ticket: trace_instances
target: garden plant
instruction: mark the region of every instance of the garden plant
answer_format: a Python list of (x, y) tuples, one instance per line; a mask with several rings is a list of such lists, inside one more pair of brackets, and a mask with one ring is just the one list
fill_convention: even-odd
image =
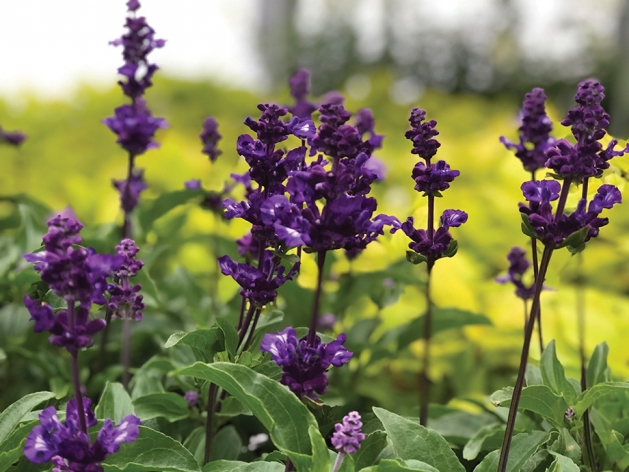
[[(522, 239), (509, 242), (508, 270), (495, 281), (512, 285), (523, 304), (520, 363), (514, 381), (482, 400), (463, 395), (446, 405), (435, 402), (439, 380), (430, 374), (441, 351), (433, 349), (435, 335), (476, 325), (493, 330), (488, 316), (435, 303), (432, 290), (439, 277), (457, 278), (433, 269), (460, 249), (451, 232), (473, 218), (466, 200), (443, 194), (461, 174), (438, 155), (448, 147), (428, 109), (411, 108), (407, 127), (397, 132), (407, 139), (407, 158), (384, 163), (375, 156), (385, 143), (370, 108), (350, 112), (340, 92), (311, 98), (308, 71), (301, 68), (289, 81), (292, 104), (261, 103), (258, 116), (247, 118), (235, 143), (225, 140), (213, 115), (198, 123), (201, 151), (212, 165), (234, 153), (247, 164), (244, 173), (234, 173), (220, 190), (207, 190), (194, 178), (150, 200), (141, 195), (151, 184), (140, 165), (159, 144), (155, 134), (170, 120), (153, 116), (150, 90), (157, 68), (148, 55), (165, 46), (141, 14), (139, 0), (129, 0), (124, 35), (111, 44), (122, 48), (124, 63), (118, 70), (120, 86), (128, 101), (101, 120), (115, 135), (127, 173), (112, 180), (119, 197), (120, 221), (85, 228), (72, 208), (54, 209), (25, 194), (1, 197), (8, 209), (1, 222), (0, 337), (0, 378), (16, 380), (24, 368), (32, 378), (25, 385), (49, 386), (5, 400), (0, 415), (0, 471), (147, 472), (291, 471), (564, 472), (629, 470), (629, 384), (613, 378), (607, 363), (609, 350), (605, 342), (587, 353), (586, 267), (589, 249), (614, 221), (604, 215), (623, 200), (616, 164), (629, 149), (606, 135), (610, 117), (602, 106), (604, 87), (594, 78), (579, 83), (573, 105), (559, 126), (547, 115), (545, 92), (539, 87), (526, 94), (519, 117), (518, 139), (494, 137), (517, 156), (530, 179), (521, 183), (521, 203), (511, 211), (521, 216)], [(552, 308), (541, 309), (545, 294), (556, 290), (547, 281), (562, 250), (576, 260), (574, 325), (578, 327), (578, 375), (572, 379), (557, 355), (568, 347), (543, 335), (542, 325), (554, 316)], [(413, 416), (354, 389), (361, 377), (378, 376), (400, 357), (413, 362)], [(210, 235), (194, 235), (194, 243), (210, 254), (214, 268), (199, 278), (177, 268), (177, 247), (189, 236), (176, 236), (192, 208), (216, 226)], [(379, 213), (376, 192), (389, 166), (406, 167), (419, 197), (413, 216)], [(386, 268), (368, 273), (353, 270), (368, 249), (405, 234), (406, 253), (386, 251)], [(380, 312), (396, 304), (405, 290), (410, 289), (416, 317), (404, 324), (388, 328)], [(33, 136), (0, 128), (0, 151), (28, 145)], [(379, 309), (375, 317), (355, 319), (352, 314), (365, 295)], [(539, 360), (530, 355), (535, 332), (539, 351)]]

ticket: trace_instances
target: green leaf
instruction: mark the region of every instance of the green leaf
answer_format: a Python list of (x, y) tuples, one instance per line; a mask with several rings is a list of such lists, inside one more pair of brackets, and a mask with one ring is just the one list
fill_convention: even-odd
[(39, 404), (55, 397), (54, 393), (50, 392), (37, 392), (35, 393), (29, 394), (7, 407), (0, 415), (0, 444), (4, 441), (18, 424), (21, 422), (23, 417)]
[(382, 431), (374, 431), (366, 436), (361, 445), (360, 449), (353, 454), (355, 469), (359, 471), (363, 468), (371, 465), (375, 463), (380, 453), (387, 445), (387, 435)]
[(525, 381), (526, 386), (538, 385), (542, 385), (543, 381), (540, 368), (532, 364), (526, 364)]
[(242, 462), (221, 460), (221, 461), (210, 462), (203, 468), (203, 472), (283, 472), (285, 469), (285, 465), (277, 462), (256, 462), (248, 463)]
[[(565, 413), (569, 406), (564, 398), (556, 395), (545, 385), (535, 385), (523, 388), (518, 408), (518, 410), (528, 410), (537, 413), (541, 415), (558, 427), (563, 425)], [(497, 406), (509, 406), (513, 393), (513, 387), (508, 387), (498, 391), (491, 395), (491, 401)]]
[(163, 193), (153, 201), (141, 205), (138, 212), (138, 219), (142, 228), (145, 232), (149, 231), (155, 221), (176, 207), (186, 203), (193, 199), (197, 198), (202, 195), (201, 191), (180, 190), (171, 192)]
[(373, 411), (383, 424), (389, 440), (392, 444), (396, 456), (404, 460), (418, 460), (426, 463), (440, 470), (451, 472), (459, 471), (464, 472), (465, 468), (461, 464), (445, 439), (437, 433), (427, 429), (417, 423), (380, 408), (374, 407)]
[[(513, 437), (506, 470), (509, 472), (520, 472), (528, 460), (534, 455), (538, 448), (549, 440), (551, 434), (540, 431), (534, 431), (531, 433), (522, 433)], [(497, 470), (500, 457), (500, 450), (496, 450), (487, 455), (482, 461), (474, 470), (474, 472), (496, 472)]]
[(371, 335), (380, 324), (382, 320), (378, 317), (368, 318), (360, 320), (353, 324), (351, 328), (346, 331), (346, 340), (345, 345), (349, 351), (353, 352), (356, 357), (365, 347), (369, 347), (368, 341)]
[(522, 232), (526, 235), (532, 238), (537, 238), (537, 235), (535, 230), (533, 226), (530, 224), (528, 216), (523, 213), (520, 213), (521, 219), (522, 219), (521, 228)]
[(587, 384), (589, 388), (599, 383), (609, 381), (610, 372), (607, 363), (609, 348), (607, 344), (604, 342), (598, 345), (597, 345), (589, 361), (587, 369)]
[[(210, 461), (223, 460), (236, 460), (240, 454), (243, 445), (239, 434), (233, 425), (227, 425), (219, 430), (214, 437), (210, 457)], [(203, 441), (203, 446), (205, 446), (205, 441)]]
[(202, 464), (204, 459), (204, 451), (206, 434), (205, 431), (205, 426), (199, 426), (192, 431), (188, 436), (183, 443), (184, 447), (189, 450), (195, 458), (199, 464)]
[(563, 396), (569, 405), (573, 405), (577, 397), (577, 393), (571, 383), (566, 379), (564, 369), (562, 365), (559, 361), (556, 354), (555, 342), (553, 339), (544, 350), (540, 360), (540, 367), (543, 383), (550, 388), (552, 392), (559, 396)]
[(580, 418), (587, 409), (597, 400), (605, 396), (625, 392), (629, 392), (629, 383), (621, 382), (605, 382), (603, 383), (598, 383), (580, 395), (573, 407), (577, 418)]
[(553, 451), (549, 451), (555, 458), (555, 459), (548, 470), (550, 472), (580, 472), (580, 468), (569, 458)]
[(161, 393), (154, 393), (136, 398), (133, 402), (135, 413), (143, 422), (151, 418), (162, 417), (168, 421), (173, 422), (188, 417), (189, 413), (189, 406), (185, 399), (180, 395), (172, 392), (165, 392)]
[(40, 421), (31, 421), (20, 426), (11, 433), (0, 445), (0, 472), (4, 472), (23, 456), (23, 450), (26, 437), (39, 422)]
[(225, 341), (225, 347), (232, 357), (233, 358), (236, 354), (237, 349), (239, 341), (239, 336), (236, 330), (225, 318), (217, 317), (216, 319), (216, 323), (223, 333)]
[(213, 382), (228, 392), (250, 409), (253, 413), (268, 430), (272, 441), (281, 452), (310, 456), (312, 452), (308, 430), (310, 426), (317, 427), (316, 420), (307, 408), (288, 388), (265, 376), (257, 373), (249, 368), (237, 364), (225, 363), (204, 364), (197, 362), (191, 366), (178, 370), (177, 374), (190, 376)]
[(497, 434), (504, 436), (504, 425), (498, 424), (491, 424), (483, 427), (471, 438), (469, 440), (464, 447), (463, 452), (463, 458), (467, 460), (474, 460), (480, 452), (485, 441), (489, 438)]
[(426, 257), (415, 252), (407, 249), (406, 254), (406, 259), (413, 264), (416, 265), (427, 261)]
[(406, 472), (410, 471), (429, 472), (445, 472), (447, 469), (440, 470), (430, 465), (420, 461), (414, 460), (408, 460), (404, 461), (400, 460), (383, 459), (378, 465), (362, 469), (361, 472)]
[(620, 441), (618, 436), (612, 428), (610, 422), (601, 415), (593, 408), (589, 413), (589, 418), (594, 430), (600, 441), (605, 451), (606, 457), (606, 462), (611, 470), (611, 464), (615, 464), (617, 470), (625, 470), (629, 465), (629, 452), (626, 451)]
[(450, 258), (457, 254), (458, 248), (458, 243), (455, 239), (451, 240), (448, 247), (444, 253), (443, 257), (447, 257)]
[[(459, 328), (471, 325), (492, 325), (491, 321), (486, 316), (455, 308), (440, 308), (436, 307), (433, 309), (432, 324), (432, 335), (445, 330)], [(424, 315), (412, 320), (401, 332), (398, 339), (398, 349), (402, 349), (406, 347), (414, 341), (423, 337), (424, 333)]]
[(122, 384), (107, 382), (105, 388), (98, 404), (94, 411), (97, 419), (111, 419), (115, 424), (119, 423), (122, 418), (130, 414), (135, 414), (134, 406), (131, 399)]
[(140, 434), (134, 442), (122, 444), (120, 449), (116, 454), (110, 455), (103, 464), (105, 471), (148, 472), (176, 471), (181, 472), (199, 472), (200, 468), (195, 458), (181, 443), (159, 432), (143, 426), (139, 426)]
[(188, 346), (192, 349), (196, 360), (203, 362), (212, 362), (215, 354), (224, 350), (224, 335), (222, 330), (218, 327), (213, 327), (208, 329), (199, 329), (188, 333), (180, 332), (171, 335), (165, 344), (165, 348), (169, 348), (181, 343)]
[(580, 446), (572, 436), (567, 428), (559, 428), (559, 435), (556, 441), (547, 448), (550, 450), (567, 457), (576, 463), (580, 462), (582, 455), (582, 451)]
[(313, 453), (312, 468), (308, 470), (311, 472), (329, 472), (330, 468), (330, 452), (317, 426), (310, 426), (308, 431), (311, 442)]
[(584, 227), (565, 238), (559, 248), (565, 247), (573, 254), (580, 252), (585, 248), (585, 239), (589, 230), (589, 226)]

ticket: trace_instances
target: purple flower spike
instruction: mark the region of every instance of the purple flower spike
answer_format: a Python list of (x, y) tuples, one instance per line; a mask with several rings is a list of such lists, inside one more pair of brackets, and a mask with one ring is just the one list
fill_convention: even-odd
[(112, 275), (115, 282), (108, 285), (108, 290), (111, 295), (108, 306), (114, 317), (134, 319), (139, 322), (143, 315), (142, 311), (146, 305), (142, 302), (143, 297), (139, 292), (142, 288), (140, 284), (132, 285), (129, 279), (136, 276), (145, 263), (135, 258), (139, 250), (132, 239), (123, 239), (116, 248), (118, 254), (124, 261), (118, 270), (114, 271)]
[(14, 146), (19, 146), (28, 137), (23, 132), (19, 131), (5, 131), (0, 125), (0, 144), (5, 143)]
[(330, 366), (341, 366), (349, 361), (353, 354), (346, 349), (343, 345), (346, 339), (344, 334), (339, 335), (338, 339), (327, 344), (321, 342), (317, 335), (312, 345), (304, 338), (298, 340), (294, 328), (288, 326), (284, 331), (274, 334), (266, 334), (261, 343), (261, 351), (270, 353), (273, 361), (282, 367), (283, 373), (280, 382), (285, 385), (300, 398), (306, 396), (314, 400), (318, 399), (317, 394), (322, 394), (326, 392), (328, 383), (326, 372)]
[(418, 155), (429, 162), (431, 158), (435, 155), (440, 144), (437, 140), (433, 138), (439, 134), (435, 127), (437, 123), (434, 119), (424, 123), (426, 112), (418, 108), (413, 108), (409, 119), (412, 129), (405, 132), (405, 137), (413, 142), (414, 147), (411, 152)]
[(440, 192), (446, 190), (450, 187), (450, 183), (461, 174), (458, 170), (450, 170), (449, 166), (445, 161), (441, 160), (427, 167), (423, 162), (418, 162), (415, 166), (412, 172), (412, 178), (416, 181), (415, 190), (420, 192), (424, 192), (424, 195), (431, 195), (440, 196)]
[[(67, 404), (66, 415), (66, 420), (63, 424), (58, 419), (55, 407), (48, 407), (39, 415), (40, 425), (34, 427), (25, 442), (24, 453), (28, 460), (36, 464), (40, 464), (53, 461), (53, 471), (76, 472), (103, 472), (101, 464), (108, 455), (117, 452), (122, 442), (133, 442), (138, 438), (140, 419), (131, 414), (123, 418), (119, 426), (115, 427), (110, 419), (106, 419), (94, 443), (90, 443), (90, 437), (79, 429), (79, 419), (77, 415), (76, 400), (72, 400)], [(93, 426), (97, 424), (94, 414), (90, 407), (91, 401), (85, 397), (84, 406), (88, 426)]]
[(547, 203), (558, 199), (561, 188), (561, 184), (554, 180), (543, 180), (541, 181), (531, 181), (523, 183), (521, 187), (523, 193), (526, 200), (530, 202), (541, 203)]
[(138, 205), (141, 192), (148, 188), (143, 176), (144, 169), (138, 169), (133, 171), (129, 183), (126, 179), (122, 180), (112, 180), (113, 185), (118, 191), (120, 195), (121, 207), (125, 212), (129, 213)]
[(533, 172), (544, 167), (547, 159), (546, 155), (546, 151), (554, 144), (555, 140), (550, 134), (552, 130), (552, 122), (546, 114), (545, 105), (546, 96), (543, 89), (537, 88), (526, 94), (521, 115), (521, 121), (519, 143), (514, 143), (503, 137), (499, 139), (507, 148), (515, 150), (515, 154), (521, 161), (525, 170)]
[(212, 162), (216, 161), (217, 157), (223, 152), (217, 149), (217, 145), (222, 136), (218, 131), (218, 123), (215, 118), (210, 116), (206, 118), (203, 124), (203, 131), (199, 136), (203, 145), (202, 153), (207, 154)]
[(362, 426), (361, 417), (355, 410), (344, 417), (342, 423), (335, 424), (335, 431), (332, 436), (331, 443), (339, 453), (347, 454), (351, 454), (357, 451), (361, 447), (361, 442), (365, 439), (365, 435), (361, 431)]
[(513, 247), (507, 256), (507, 258), (510, 264), (507, 275), (495, 279), (496, 282), (504, 284), (508, 282), (512, 283), (516, 288), (516, 296), (524, 300), (528, 300), (532, 298), (534, 294), (534, 284), (527, 286), (523, 283), (522, 279), (524, 274), (530, 266), (530, 263), (527, 261), (525, 251), (519, 247)]
[(35, 321), (34, 331), (37, 332), (48, 331), (54, 326), (55, 320), (52, 307), (44, 302), (40, 302), (37, 300), (31, 299), (28, 295), (24, 295), (24, 301), (25, 305), (31, 315), (30, 321)]
[(299, 69), (289, 80), (291, 96), (295, 99), (295, 104), (288, 110), (296, 117), (310, 119), (312, 113), (316, 110), (316, 106), (308, 101), (307, 98), (310, 92), (310, 73), (305, 69)]

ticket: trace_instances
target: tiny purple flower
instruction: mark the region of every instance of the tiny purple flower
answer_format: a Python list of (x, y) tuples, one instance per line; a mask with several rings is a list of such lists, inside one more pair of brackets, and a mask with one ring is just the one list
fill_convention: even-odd
[(216, 161), (217, 157), (222, 153), (217, 147), (218, 141), (223, 137), (218, 131), (219, 125), (215, 118), (210, 116), (206, 118), (203, 124), (203, 131), (199, 136), (203, 145), (202, 153), (207, 154), (212, 162)]
[(192, 179), (190, 180), (189, 180), (184, 183), (184, 187), (188, 190), (199, 190), (202, 188), (201, 181), (202, 180)]
[(13, 146), (17, 146), (21, 145), (24, 140), (28, 137), (23, 132), (19, 131), (5, 131), (0, 125), (0, 144), (5, 143)]
[(406, 131), (405, 137), (413, 142), (414, 147), (411, 152), (420, 156), (428, 162), (435, 155), (440, 144), (434, 137), (440, 133), (435, 129), (437, 122), (433, 120), (424, 123), (426, 111), (418, 108), (412, 108), (409, 120), (411, 124), (411, 130)]
[(132, 172), (130, 181), (125, 180), (112, 180), (113, 185), (118, 191), (120, 195), (121, 207), (125, 212), (129, 213), (138, 205), (141, 192), (147, 189), (148, 187), (143, 177), (144, 169), (137, 169)]
[(132, 239), (123, 239), (116, 248), (118, 254), (124, 261), (118, 270), (114, 271), (112, 275), (114, 282), (109, 284), (107, 289), (110, 293), (110, 297), (108, 307), (112, 312), (112, 316), (124, 319), (134, 319), (139, 322), (143, 315), (142, 311), (145, 307), (143, 301), (143, 297), (139, 292), (142, 288), (140, 284), (131, 285), (130, 278), (136, 276), (144, 264), (141, 260), (137, 260), (136, 256), (139, 250)]
[(362, 426), (361, 417), (356, 411), (351, 412), (343, 418), (342, 423), (335, 424), (335, 432), (334, 432), (331, 440), (332, 444), (339, 453), (347, 454), (351, 454), (357, 451), (361, 447), (361, 442), (365, 439), (365, 435), (361, 431)]
[(190, 390), (185, 393), (183, 397), (186, 401), (191, 409), (196, 406), (197, 406), (199, 398), (199, 394), (194, 390)]
[(527, 201), (537, 203), (547, 203), (558, 199), (561, 188), (561, 184), (555, 180), (544, 180), (540, 181), (529, 181), (522, 184), (521, 188), (524, 196)]

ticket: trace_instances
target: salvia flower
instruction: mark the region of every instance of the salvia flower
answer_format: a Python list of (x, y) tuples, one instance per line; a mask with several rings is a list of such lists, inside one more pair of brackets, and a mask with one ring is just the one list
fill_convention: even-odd
[(218, 141), (223, 137), (218, 131), (219, 125), (215, 118), (211, 116), (206, 118), (203, 124), (203, 131), (199, 136), (203, 145), (202, 153), (207, 154), (211, 162), (214, 162), (223, 151), (217, 150)]
[(19, 146), (28, 137), (21, 131), (5, 131), (0, 125), (0, 144), (5, 143), (9, 145), (15, 146)]
[(294, 328), (289, 327), (276, 334), (266, 334), (261, 343), (261, 351), (270, 353), (273, 361), (281, 367), (283, 372), (280, 382), (285, 385), (300, 398), (306, 396), (314, 400), (318, 399), (317, 394), (324, 394), (327, 389), (328, 381), (326, 373), (330, 366), (342, 366), (350, 360), (353, 354), (343, 346), (346, 338), (344, 334), (339, 335), (337, 339), (327, 344), (321, 342), (319, 337), (315, 336), (313, 344), (309, 344), (306, 337), (298, 340)]
[(441, 192), (448, 189), (453, 180), (460, 175), (459, 171), (450, 169), (449, 165), (445, 161), (441, 160), (436, 163), (428, 166), (422, 162), (418, 162), (415, 166), (412, 172), (412, 178), (416, 181), (415, 190), (422, 192), (424, 196), (430, 195), (441, 196)]
[(363, 136), (369, 134), (368, 142), (376, 149), (381, 148), (384, 137), (383, 135), (378, 135), (375, 131), (375, 120), (373, 114), (369, 108), (361, 108), (356, 115), (356, 130)]
[(335, 431), (332, 436), (331, 443), (339, 453), (347, 454), (351, 454), (357, 451), (361, 447), (361, 442), (365, 439), (365, 435), (361, 431), (362, 426), (361, 417), (357, 411), (351, 412), (343, 418), (342, 423), (335, 424)]
[(306, 99), (310, 92), (310, 73), (305, 69), (300, 69), (289, 79), (290, 91), (291, 96), (295, 99), (295, 104), (288, 109), (293, 115), (295, 117), (309, 119), (317, 107)]
[(139, 250), (132, 239), (123, 239), (116, 248), (118, 255), (124, 258), (124, 261), (118, 270), (112, 272), (112, 276), (115, 282), (108, 285), (108, 289), (110, 296), (108, 307), (112, 312), (112, 316), (127, 319), (134, 319), (139, 322), (142, 318), (142, 310), (146, 307), (142, 301), (143, 297), (139, 292), (142, 288), (140, 284), (130, 284), (130, 278), (135, 277), (143, 266), (143, 262), (135, 258)]
[(27, 254), (23, 257), (28, 261), (35, 264), (35, 269), (54, 293), (69, 302), (79, 302), (87, 309), (94, 303), (105, 304), (106, 300), (103, 295), (107, 287), (106, 278), (110, 276), (112, 272), (120, 268), (124, 260), (123, 256), (113, 255), (99, 255), (92, 249), (77, 246), (82, 240), (79, 233), (83, 225), (73, 218), (58, 215), (48, 221), (49, 231), (43, 238), (44, 250), (36, 253)]
[[(133, 442), (138, 438), (140, 419), (133, 415), (128, 415), (122, 419), (119, 425), (115, 427), (111, 419), (106, 419), (98, 434), (95, 442), (91, 443), (90, 438), (87, 434), (80, 430), (76, 401), (73, 399), (68, 402), (66, 409), (66, 419), (63, 423), (58, 419), (56, 408), (51, 406), (43, 410), (39, 417), (41, 424), (34, 427), (26, 439), (24, 453), (28, 460), (36, 464), (41, 464), (52, 461), (56, 471), (87, 472), (102, 472), (103, 468), (100, 464), (111, 454), (117, 452), (123, 442)], [(85, 397), (83, 401), (87, 426), (95, 426), (97, 421), (90, 407), (91, 401)]]
[(507, 256), (509, 263), (508, 274), (504, 276), (496, 278), (495, 281), (503, 284), (509, 282), (515, 286), (516, 290), (516, 296), (524, 300), (528, 300), (532, 298), (534, 294), (534, 284), (525, 285), (523, 281), (523, 277), (530, 265), (526, 258), (525, 251), (519, 247), (513, 247)]
[(130, 180), (112, 180), (113, 185), (118, 191), (120, 195), (121, 207), (125, 212), (130, 212), (138, 205), (141, 192), (147, 189), (148, 187), (143, 177), (143, 169), (137, 169), (132, 172)]
[(197, 406), (199, 398), (199, 394), (194, 390), (190, 390), (185, 393), (183, 397), (186, 401), (191, 409), (196, 406)]
[(441, 144), (434, 137), (440, 133), (435, 129), (437, 122), (433, 120), (425, 122), (426, 111), (418, 108), (412, 108), (409, 120), (412, 128), (405, 133), (405, 137), (413, 142), (413, 148), (411, 152), (420, 156), (428, 162), (436, 153)]
[(547, 159), (546, 151), (554, 145), (555, 141), (554, 137), (550, 134), (552, 130), (552, 122), (546, 113), (545, 106), (546, 96), (543, 89), (535, 87), (532, 91), (526, 94), (521, 113), (521, 123), (518, 143), (511, 142), (504, 137), (500, 137), (500, 141), (509, 149), (515, 150), (515, 155), (522, 163), (525, 170), (533, 172), (544, 167)]

